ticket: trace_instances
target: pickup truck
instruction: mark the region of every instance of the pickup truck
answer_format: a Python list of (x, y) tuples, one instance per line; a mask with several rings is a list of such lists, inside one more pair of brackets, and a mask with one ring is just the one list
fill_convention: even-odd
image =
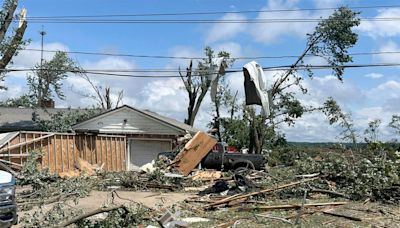
[(14, 177), (9, 173), (5, 171), (0, 170), (0, 227), (10, 227), (15, 224), (17, 223), (16, 203), (15, 198), (15, 184), (16, 182)]
[[(260, 154), (244, 154), (237, 152), (231, 152), (233, 153), (227, 151), (227, 146), (222, 143), (217, 143), (211, 151), (202, 159), (201, 163), (201, 167), (206, 169), (229, 170), (235, 170), (241, 168), (246, 168), (251, 169), (260, 170), (264, 169), (266, 161), (265, 157)], [(175, 158), (176, 153), (172, 152), (162, 152), (158, 154), (158, 157), (165, 156), (171, 160)]]

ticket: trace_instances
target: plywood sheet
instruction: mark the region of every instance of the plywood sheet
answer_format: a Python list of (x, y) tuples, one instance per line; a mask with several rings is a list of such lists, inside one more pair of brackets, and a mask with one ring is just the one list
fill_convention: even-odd
[(176, 157), (173, 163), (176, 168), (184, 175), (187, 176), (200, 162), (209, 152), (212, 148), (218, 141), (207, 134), (203, 132), (197, 132), (193, 138), (189, 141)]

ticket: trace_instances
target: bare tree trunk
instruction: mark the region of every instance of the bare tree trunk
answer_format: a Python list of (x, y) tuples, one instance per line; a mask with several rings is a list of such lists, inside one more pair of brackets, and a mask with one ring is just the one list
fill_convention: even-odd
[(14, 55), (21, 42), (25, 31), (27, 27), (27, 23), (28, 22), (24, 21), (21, 27), (18, 28), (11, 41), (11, 43), (3, 55), (2, 59), (0, 61), (0, 69), (4, 69), (9, 63)]
[(235, 108), (236, 99), (238, 94), (238, 92), (237, 90), (233, 98), (232, 103), (230, 114), (230, 120), (232, 121), (234, 116)]
[(293, 72), (298, 64), (299, 64), (311, 49), (314, 45), (319, 40), (320, 36), (307, 46), (303, 52), (299, 57), (294, 64), (291, 65), (290, 69), (286, 71), (286, 72), (281, 78), (276, 81), (272, 87), (272, 91), (271, 93), (272, 97), (276, 97), (274, 96), (279, 92), (279, 88), (288, 78)]
[(9, 8), (5, 14), (4, 18), (1, 19), (3, 19), (0, 26), (0, 41), (4, 41), (3, 40), (8, 29), (12, 21), (15, 11), (17, 7), (18, 2), (17, 0), (13, 0), (9, 7)]

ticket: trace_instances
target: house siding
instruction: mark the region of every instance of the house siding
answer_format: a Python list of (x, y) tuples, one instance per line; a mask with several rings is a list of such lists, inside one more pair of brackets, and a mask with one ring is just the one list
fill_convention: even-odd
[(143, 114), (133, 110), (121, 109), (115, 112), (111, 112), (102, 116), (98, 118), (94, 118), (88, 122), (78, 125), (73, 128), (76, 130), (84, 130), (88, 129), (97, 131), (101, 133), (128, 134), (146, 134), (169, 135), (178, 135), (182, 134), (181, 131), (166, 124), (151, 118)]

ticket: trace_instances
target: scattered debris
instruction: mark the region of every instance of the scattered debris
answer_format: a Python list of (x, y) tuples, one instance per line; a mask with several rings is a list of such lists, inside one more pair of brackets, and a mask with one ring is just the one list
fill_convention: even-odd
[(63, 178), (67, 178), (78, 177), (82, 174), (77, 170), (69, 170), (71, 171), (67, 171), (59, 173), (59, 177)]
[(251, 207), (245, 208), (241, 208), (238, 210), (243, 211), (260, 210), (264, 211), (266, 210), (293, 209), (298, 209), (302, 207), (306, 208), (311, 207), (327, 206), (331, 206), (344, 205), (348, 203), (349, 202), (329, 202), (327, 203), (312, 203), (301, 205), (303, 204), (293, 204), (281, 205), (263, 206)]
[(77, 161), (76, 159), (75, 164), (76, 168), (82, 172), (82, 174), (89, 176), (91, 176), (95, 175), (96, 171), (97, 168), (85, 160), (81, 159), (82, 158), (77, 158)]
[(223, 175), (221, 171), (209, 170), (201, 170), (197, 171), (193, 174), (192, 179), (195, 180), (209, 181), (213, 181), (222, 177), (222, 175)]
[[(356, 198), (355, 191), (351, 186), (356, 186), (360, 191), (358, 195), (366, 196), (369, 200), (365, 204), (359, 203), (360, 207), (367, 207), (377, 199), (381, 199), (385, 197), (396, 202), (399, 187), (395, 178), (386, 180), (384, 188), (375, 185), (381, 182), (363, 177), (358, 173), (351, 172), (365, 169), (371, 175), (377, 173), (381, 178), (399, 169), (390, 162), (374, 164), (365, 161), (352, 163), (361, 167), (349, 167), (348, 161), (327, 159), (328, 155), (316, 161), (314, 159), (298, 161), (292, 166), (269, 168), (263, 171), (243, 168), (233, 171), (195, 169), (204, 154), (210, 150), (200, 150), (214, 142), (201, 134), (193, 137), (175, 159), (166, 158), (142, 166), (140, 171), (102, 172), (102, 166), (92, 165), (80, 158), (76, 162), (76, 170), (60, 173), (58, 177), (50, 174), (44, 169), (40, 169), (33, 161), (41, 158), (36, 156), (28, 160), (19, 174), (19, 184), (24, 185), (24, 189), (17, 192), (17, 203), (20, 211), (32, 210), (39, 211), (42, 205), (49, 204), (55, 205), (53, 211), (38, 213), (37, 218), (29, 217), (24, 219), (26, 227), (41, 225), (48, 226), (67, 226), (73, 224), (79, 227), (125, 227), (129, 226), (150, 227), (157, 225), (164, 227), (186, 227), (194, 223), (204, 223), (208, 226), (231, 227), (246, 223), (263, 226), (267, 222), (278, 226), (283, 223), (305, 226), (311, 225), (306, 220), (316, 217), (323, 218), (318, 224), (333, 223), (329, 216), (333, 216), (340, 220), (360, 226), (370, 225), (371, 221), (363, 218), (377, 214), (382, 217), (396, 216), (398, 210), (390, 213), (380, 213), (379, 207), (362, 212), (370, 214), (365, 216), (358, 211), (351, 214), (347, 213)], [(87, 196), (93, 189), (108, 192), (110, 200), (105, 203), (106, 207), (101, 207), (94, 210), (85, 211), (66, 202), (78, 202), (83, 197)], [(116, 189), (123, 191), (153, 191), (146, 198), (160, 198), (160, 204), (151, 209), (140, 207), (133, 198), (119, 196)], [(190, 192), (195, 193), (183, 201), (167, 208), (163, 192)], [(132, 206), (121, 204), (121, 199)], [(119, 200), (119, 205), (114, 204), (114, 199)], [(359, 181), (366, 181), (363, 187)], [(378, 193), (385, 194), (377, 198)], [(353, 179), (353, 184), (346, 183)], [(384, 170), (390, 172), (385, 175)], [(253, 213), (260, 210), (260, 214)]]
[(188, 227), (188, 223), (180, 220), (176, 220), (176, 218), (168, 211), (166, 212), (158, 218), (157, 219), (158, 223), (164, 228), (183, 228)]
[(259, 195), (259, 194), (272, 192), (297, 185), (310, 181), (318, 179), (320, 177), (316, 177), (308, 179), (307, 179), (300, 181), (295, 182), (279, 186), (273, 188), (269, 188), (256, 192), (249, 193), (244, 195), (242, 194), (226, 198), (210, 204), (205, 207), (210, 209), (223, 204), (226, 204), (232, 201), (237, 200), (244, 199), (248, 198), (252, 196)]
[(144, 165), (140, 167), (140, 169), (142, 172), (149, 173), (153, 173), (156, 169), (155, 165), (155, 161), (154, 160), (150, 163), (144, 164)]
[(181, 219), (182, 221), (190, 224), (191, 223), (209, 222), (210, 220), (210, 219), (198, 217), (186, 217), (188, 218), (183, 218)]

